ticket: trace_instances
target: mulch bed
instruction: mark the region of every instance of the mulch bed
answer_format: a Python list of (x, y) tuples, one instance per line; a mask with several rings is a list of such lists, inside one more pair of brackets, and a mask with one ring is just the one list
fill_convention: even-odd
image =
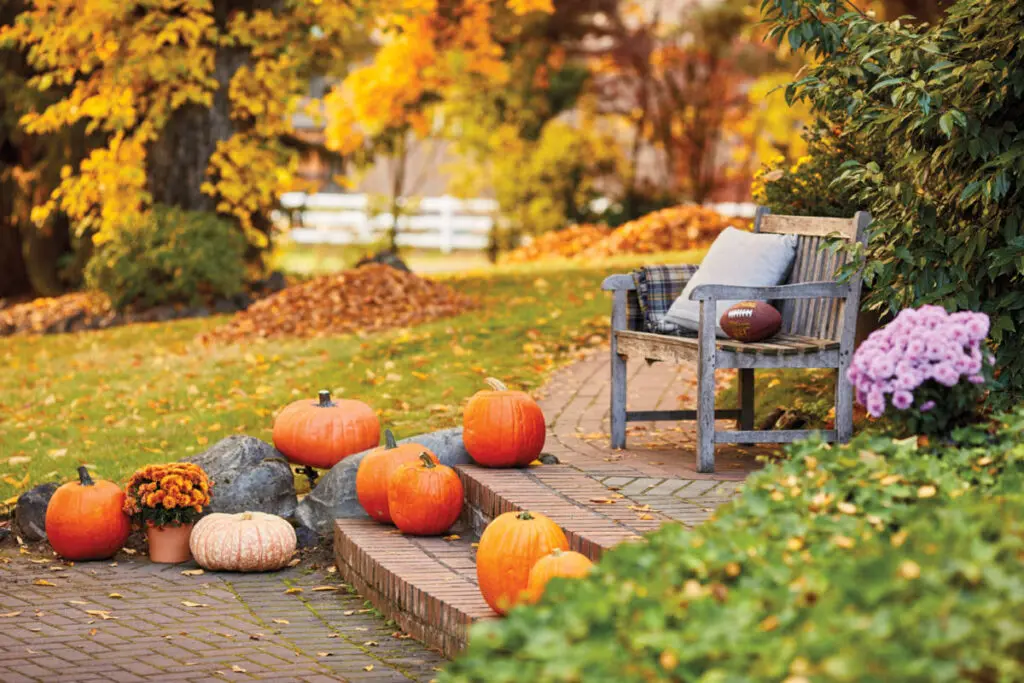
[(235, 315), (227, 324), (199, 337), (205, 342), (227, 342), (257, 338), (298, 337), (315, 337), (405, 327), (459, 314), (474, 307), (475, 302), (444, 284), (384, 265), (372, 264), (340, 273), (323, 276), (285, 289), (252, 305), (246, 310)]

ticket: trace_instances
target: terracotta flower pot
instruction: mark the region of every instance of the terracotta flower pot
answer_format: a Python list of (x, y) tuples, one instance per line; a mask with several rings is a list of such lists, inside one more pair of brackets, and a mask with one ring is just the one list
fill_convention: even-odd
[(180, 563), (187, 562), (192, 558), (189, 545), (191, 532), (193, 528), (192, 524), (177, 526), (148, 526), (146, 530), (149, 548), (149, 556), (151, 561), (157, 563)]

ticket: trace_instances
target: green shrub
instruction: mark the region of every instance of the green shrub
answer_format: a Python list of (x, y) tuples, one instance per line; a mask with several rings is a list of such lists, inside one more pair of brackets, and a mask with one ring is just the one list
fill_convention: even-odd
[(857, 149), (881, 149), (884, 153), (869, 159), (837, 153), (835, 160), (848, 163), (832, 188), (843, 193), (855, 188), (854, 198), (869, 208), (875, 218), (865, 270), (866, 305), (896, 310), (931, 303), (959, 310), (979, 310), (991, 315), (1004, 403), (1024, 394), (1024, 357), (1017, 344), (1024, 327), (1024, 175), (1024, 136), (1019, 123), (1024, 119), (1024, 50), (1019, 49), (1020, 27), (1024, 22), (1024, 0), (959, 0), (934, 26), (881, 22), (843, 3), (814, 0), (763, 0), (762, 7), (774, 38), (813, 53), (815, 61), (788, 90), (786, 96), (810, 102), (813, 112)]
[(810, 442), (791, 446), (789, 459), (749, 478), (739, 499), (719, 510), (712, 521), (691, 531), (672, 524), (647, 537), (646, 543), (623, 545), (606, 554), (591, 577), (576, 581), (554, 580), (539, 605), (514, 609), (504, 621), (485, 622), (473, 628), (468, 649), (441, 675), (441, 681), (681, 681), (724, 682), (791, 681), (1007, 681), (1024, 679), (1024, 572), (1019, 571), (1024, 545), (1024, 413), (1006, 416), (1000, 429), (980, 426), (958, 430), (949, 444), (922, 449), (916, 441), (862, 435), (843, 448)]
[(213, 214), (186, 211), (173, 207), (156, 206), (142, 222), (126, 224), (111, 241), (98, 246), (86, 269), (87, 284), (106, 293), (119, 310), (130, 306), (142, 308), (168, 303), (182, 303), (195, 305), (213, 297), (234, 295), (241, 291), (245, 273), (245, 239), (236, 227)]

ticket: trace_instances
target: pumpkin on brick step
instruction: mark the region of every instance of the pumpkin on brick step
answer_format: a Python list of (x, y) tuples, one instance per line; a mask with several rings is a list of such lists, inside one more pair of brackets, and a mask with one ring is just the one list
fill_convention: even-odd
[(212, 513), (200, 520), (192, 530), (189, 546), (194, 559), (203, 568), (216, 571), (259, 572), (281, 569), (288, 564), (296, 548), (297, 541), (295, 532), (291, 524), (279, 516), (260, 512), (244, 512), (235, 514)]
[(573, 551), (566, 551), (556, 548), (550, 554), (546, 555), (537, 561), (529, 572), (527, 591), (527, 601), (536, 602), (543, 594), (549, 581), (554, 577), (577, 578), (585, 576), (589, 573), (593, 566), (592, 562), (583, 554)]
[(539, 513), (525, 511), (521, 512), (508, 512), (498, 516), (485, 529), (478, 544), (476, 560), (479, 587), (486, 602), (499, 614), (503, 614), (514, 605), (524, 600), (531, 570), (536, 562), (556, 549), (565, 551), (569, 549), (567, 538), (560, 527), (549, 518)]
[(273, 428), (273, 439), (275, 447), (294, 463), (317, 468), (330, 468), (346, 457), (371, 448), (379, 443), (380, 425), (377, 416), (371, 407), (360, 401), (347, 399), (333, 400), (329, 391), (320, 391), (318, 401), (305, 399), (293, 402), (284, 408), (275, 420)]
[(359, 465), (356, 477), (356, 493), (360, 504), (371, 518), (382, 523), (392, 523), (388, 500), (388, 481), (400, 465), (419, 462), (421, 453), (427, 454), (435, 463), (439, 462), (435, 454), (416, 443), (398, 445), (391, 431), (388, 428), (385, 432), (385, 445), (364, 456)]
[(417, 462), (400, 465), (391, 476), (388, 483), (388, 507), (393, 522), (403, 533), (423, 536), (440, 535), (452, 526), (461, 514), (463, 502), (463, 486), (457, 474), (452, 468), (437, 463), (435, 458), (422, 449)]
[(546, 435), (545, 419), (539, 405), (524, 392), (510, 390), (498, 379), (488, 378), (487, 382), (491, 389), (476, 393), (469, 401), (464, 411), (463, 422), (464, 430), (463, 439), (466, 449), (475, 462), (486, 467), (504, 468), (526, 466), (539, 456), (544, 446)]
[(55, 491), (48, 505), (45, 518), (45, 528), (48, 540), (56, 553), (67, 560), (77, 561), (106, 559), (111, 557), (125, 544), (131, 529), (130, 517), (123, 512), (125, 494), (117, 484), (104, 480), (93, 480), (85, 466), (78, 467), (79, 481), (64, 484)]

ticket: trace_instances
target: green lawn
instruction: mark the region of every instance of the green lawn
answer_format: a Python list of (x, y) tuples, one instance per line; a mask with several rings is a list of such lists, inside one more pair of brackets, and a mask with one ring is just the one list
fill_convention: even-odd
[[(299, 275), (314, 275), (337, 272), (352, 266), (362, 258), (374, 251), (374, 247), (362, 245), (303, 245), (285, 241), (276, 247), (270, 259), (270, 267)], [(437, 250), (415, 249), (401, 249), (401, 256), (414, 271), (421, 273), (448, 273), (488, 267), (489, 262), (484, 253), (477, 251), (468, 252), (460, 251), (444, 254)]]
[(621, 258), (589, 266), (564, 262), (482, 269), (446, 278), (454, 287), (479, 299), (480, 310), (406, 330), (314, 340), (282, 340), (204, 347), (194, 340), (197, 334), (225, 321), (223, 317), (134, 326), (70, 335), (6, 338), (0, 347), (0, 502), (9, 500), (26, 487), (47, 480), (70, 479), (79, 463), (89, 464), (99, 476), (122, 481), (140, 464), (184, 458), (233, 433), (246, 433), (269, 441), (274, 414), (287, 403), (329, 387), (336, 395), (363, 400), (381, 411), (382, 423), (402, 436), (461, 423), (461, 404), (482, 387), (484, 376), (500, 377), (513, 387), (530, 390), (540, 385), (553, 368), (573, 358), (578, 349), (602, 342), (607, 333), (609, 301), (598, 288), (603, 276), (646, 262), (695, 262), (702, 254), (695, 253)]

